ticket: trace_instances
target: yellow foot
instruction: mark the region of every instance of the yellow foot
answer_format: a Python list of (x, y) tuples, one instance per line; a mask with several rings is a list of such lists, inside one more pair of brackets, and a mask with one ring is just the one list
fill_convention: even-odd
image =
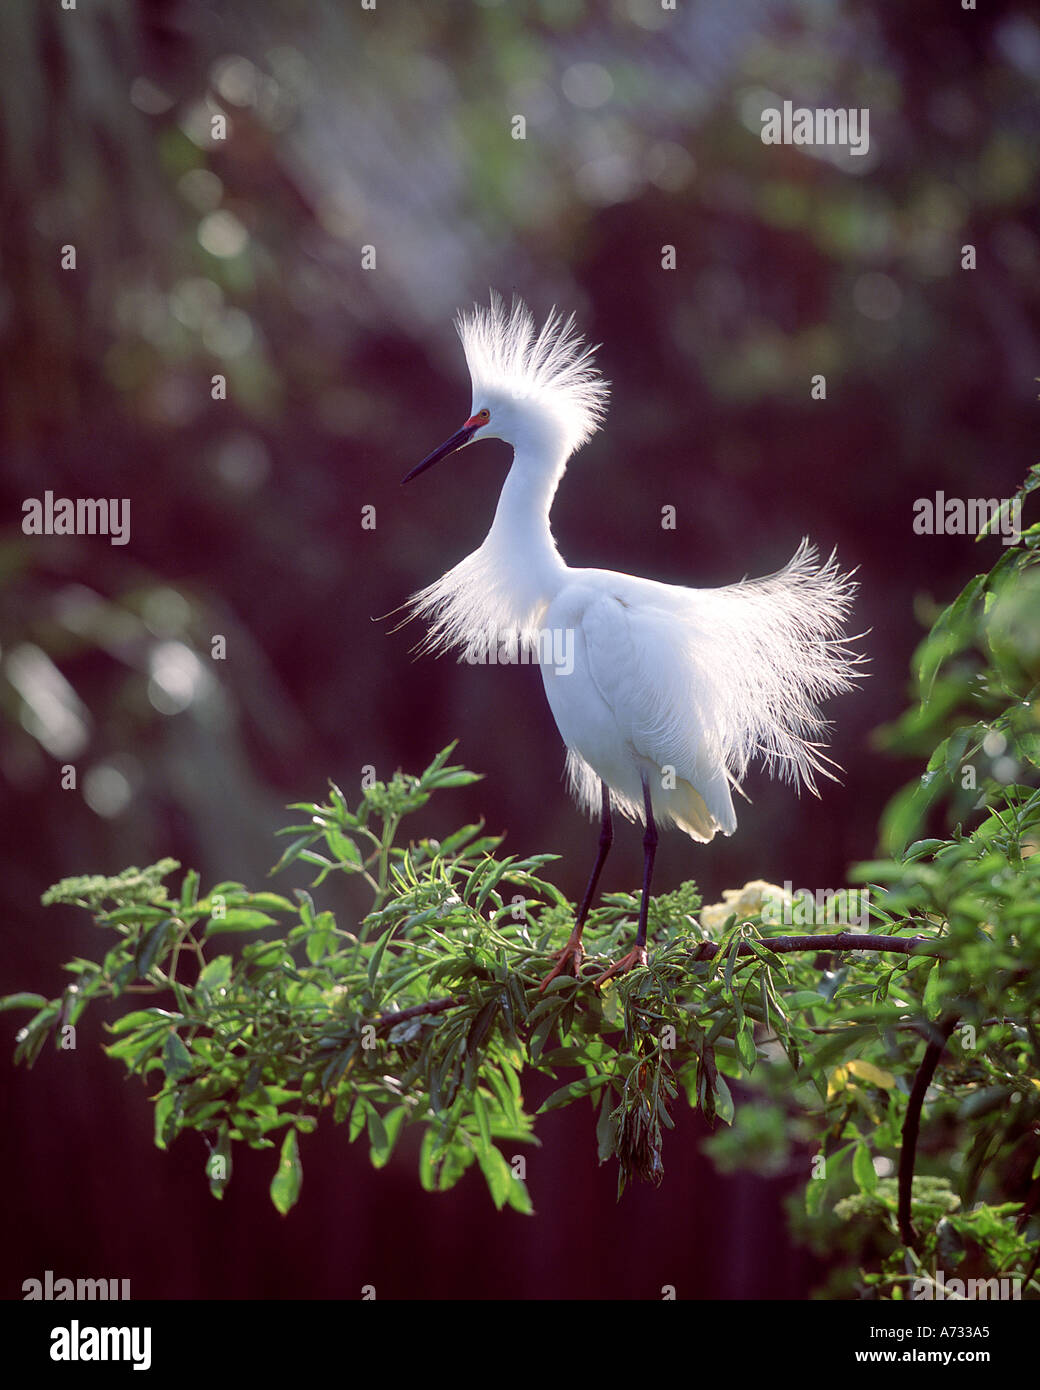
[(637, 966), (647, 966), (647, 951), (645, 946), (634, 946), (632, 950), (602, 973), (593, 981), (595, 987), (599, 988), (609, 979), (627, 972)]
[(559, 952), (555, 954), (556, 963), (539, 987), (539, 992), (543, 993), (553, 980), (564, 973), (571, 973), (578, 978), (583, 958), (583, 951), (580, 940), (571, 938)]

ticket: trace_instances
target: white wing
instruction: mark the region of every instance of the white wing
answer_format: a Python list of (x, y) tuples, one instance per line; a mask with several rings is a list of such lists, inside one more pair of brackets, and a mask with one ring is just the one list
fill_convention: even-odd
[[(833, 556), (823, 565), (805, 541), (788, 565), (775, 575), (719, 589), (694, 590), (603, 571), (572, 571), (571, 582), (546, 614), (546, 626), (575, 625), (576, 676), (546, 676), (547, 693), (570, 752), (569, 769), (574, 790), (586, 807), (598, 807), (598, 777), (608, 782), (623, 813), (642, 816), (640, 773), (647, 773), (656, 808), (697, 839), (710, 839), (718, 829), (729, 835), (737, 825), (729, 787), (743, 777), (753, 756), (762, 757), (770, 771), (803, 782), (815, 793), (815, 772), (830, 776), (819, 742), (828, 727), (817, 706), (824, 697), (851, 687), (857, 659), (840, 637), (855, 585), (839, 573)], [(628, 775), (623, 777), (617, 761), (628, 750)]]
[(722, 748), (712, 731), (711, 712), (687, 665), (674, 659), (676, 626), (671, 614), (640, 599), (636, 607), (612, 581), (627, 577), (585, 572), (555, 600), (546, 617), (547, 627), (565, 632), (573, 648), (573, 669), (562, 674), (544, 661), (542, 667), (549, 702), (568, 749), (568, 770), (573, 791), (588, 811), (598, 810), (600, 779), (610, 787), (615, 805), (630, 818), (644, 817), (641, 777), (650, 788), (655, 815), (663, 825), (671, 819), (695, 839), (708, 842), (718, 830), (731, 834), (736, 825)]

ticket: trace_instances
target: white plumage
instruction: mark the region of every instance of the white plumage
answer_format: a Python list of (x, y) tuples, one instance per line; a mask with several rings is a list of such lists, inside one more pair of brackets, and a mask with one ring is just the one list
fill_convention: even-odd
[[(784, 569), (767, 577), (713, 589), (692, 589), (599, 569), (569, 569), (555, 547), (549, 524), (550, 506), (569, 457), (599, 427), (609, 394), (572, 322), (552, 312), (541, 330), (519, 300), (509, 312), (494, 294), (489, 309), (478, 307), (457, 321), (473, 384), (472, 414), (460, 430), (408, 475), (409, 479), (475, 438), (499, 437), (513, 445), (515, 455), (489, 532), (481, 547), (412, 599), (412, 610), (430, 623), (422, 650), (460, 649), (460, 659), (486, 660), (493, 649), (538, 652), (547, 698), (567, 749), (568, 778), (578, 802), (589, 811), (605, 808), (600, 783), (609, 788), (610, 803), (630, 818), (646, 819), (672, 822), (698, 842), (736, 829), (732, 794), (755, 756), (775, 772), (816, 792), (815, 773), (830, 776), (820, 742), (828, 727), (818, 708), (823, 698), (852, 688), (858, 660), (842, 636), (855, 586), (832, 556), (823, 564), (805, 539)], [(580, 960), (580, 930), (606, 850), (602, 850), (569, 952), (576, 966)], [(653, 850), (649, 845), (640, 928), (643, 934)]]

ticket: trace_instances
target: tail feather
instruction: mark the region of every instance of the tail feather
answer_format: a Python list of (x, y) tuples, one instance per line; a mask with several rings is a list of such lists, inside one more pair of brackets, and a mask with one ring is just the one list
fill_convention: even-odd
[(753, 757), (762, 759), (770, 773), (803, 785), (817, 795), (816, 775), (835, 780), (836, 765), (823, 751), (830, 722), (822, 716), (818, 704), (828, 697), (852, 689), (860, 677), (864, 657), (852, 649), (843, 629), (857, 586), (852, 573), (840, 573), (835, 553), (820, 564), (816, 550), (805, 538), (788, 564), (773, 575), (715, 590), (684, 591), (691, 597), (686, 614), (689, 658), (696, 663), (698, 679), (711, 689), (710, 706), (718, 716), (718, 732), (727, 766), (739, 782)]

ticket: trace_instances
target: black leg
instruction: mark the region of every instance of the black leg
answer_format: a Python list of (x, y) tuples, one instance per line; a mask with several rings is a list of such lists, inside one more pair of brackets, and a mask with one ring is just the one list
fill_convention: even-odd
[(601, 828), (597, 856), (570, 938), (564, 947), (556, 955), (556, 964), (539, 986), (542, 993), (556, 977), (571, 969), (578, 976), (583, 956), (581, 938), (585, 922), (594, 900), (599, 877), (613, 841), (613, 831), (609, 788), (601, 780), (602, 809), (601, 814)]
[(636, 945), (640, 947), (645, 947), (647, 935), (647, 924), (652, 874), (658, 840), (658, 834), (653, 815), (651, 796), (646, 776), (642, 780), (644, 803), (646, 815), (646, 829), (643, 842), (644, 848), (644, 878)]
[(642, 784), (646, 820), (646, 831), (644, 837), (644, 878), (636, 941), (631, 951), (595, 978), (594, 984), (598, 987), (615, 976), (623, 974), (637, 966), (645, 966), (647, 962), (646, 939), (651, 884), (658, 834), (653, 815), (651, 796), (648, 782), (644, 774)]
[(613, 829), (609, 790), (605, 783), (601, 783), (602, 806), (601, 815), (601, 829), (597, 857), (589, 879), (576, 921), (576, 931), (580, 934), (593, 902), (600, 874), (613, 841)]

